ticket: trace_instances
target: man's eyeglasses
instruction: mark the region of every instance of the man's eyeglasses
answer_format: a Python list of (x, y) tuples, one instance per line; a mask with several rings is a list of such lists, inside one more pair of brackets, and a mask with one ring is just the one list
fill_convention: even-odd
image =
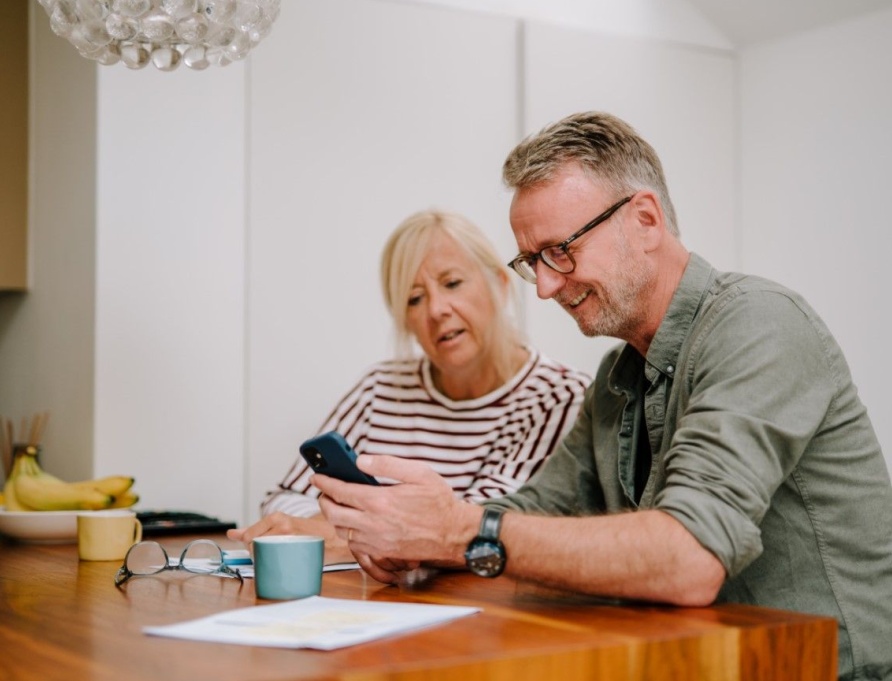
[(194, 574), (215, 575), (236, 578), (243, 582), (240, 572), (226, 565), (221, 547), (211, 540), (199, 539), (191, 542), (184, 547), (178, 560), (170, 558), (166, 550), (156, 541), (142, 541), (131, 546), (126, 555), (123, 564), (115, 576), (115, 585), (120, 587), (132, 577), (155, 575), (167, 570), (183, 570)]
[(588, 232), (609, 219), (615, 212), (633, 198), (634, 194), (617, 202), (562, 242), (558, 244), (548, 246), (533, 254), (520, 254), (507, 264), (528, 283), (536, 284), (537, 280), (536, 266), (538, 259), (557, 273), (568, 274), (575, 270), (576, 264), (568, 248), (570, 244)]

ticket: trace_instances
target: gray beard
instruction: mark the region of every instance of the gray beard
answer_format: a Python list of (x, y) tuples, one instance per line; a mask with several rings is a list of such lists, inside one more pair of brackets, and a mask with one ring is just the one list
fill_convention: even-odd
[(645, 306), (640, 304), (655, 287), (654, 269), (647, 260), (632, 257), (627, 241), (621, 237), (618, 252), (618, 264), (607, 279), (610, 283), (591, 295), (597, 295), (600, 303), (597, 314), (592, 318), (577, 317), (576, 321), (582, 333), (589, 337), (605, 336), (626, 339), (645, 321)]

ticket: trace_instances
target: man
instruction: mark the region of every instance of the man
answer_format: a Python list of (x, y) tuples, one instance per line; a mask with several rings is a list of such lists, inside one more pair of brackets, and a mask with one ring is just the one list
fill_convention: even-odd
[(775, 283), (746, 275), (721, 273), (681, 245), (661, 165), (653, 149), (622, 121), (599, 112), (570, 116), (518, 145), (505, 162), (504, 179), (515, 192), (509, 217), (521, 253), (510, 264), (544, 299), (553, 298), (573, 316), (586, 336), (609, 335), (625, 342), (604, 358), (574, 427), (536, 476), (516, 493), (481, 507), (456, 501), (446, 485), (428, 469), (384, 456), (359, 458), (364, 472), (402, 483), (374, 489), (317, 476), (324, 514), (347, 541), (365, 570), (381, 581), (395, 581), (401, 571), (424, 563), (468, 567), (482, 576), (507, 575), (548, 585), (597, 595), (696, 606), (731, 601), (824, 614), (839, 620), (839, 672), (844, 679), (892, 679), (892, 488), (879, 444), (840, 350), (827, 328), (801, 297)]

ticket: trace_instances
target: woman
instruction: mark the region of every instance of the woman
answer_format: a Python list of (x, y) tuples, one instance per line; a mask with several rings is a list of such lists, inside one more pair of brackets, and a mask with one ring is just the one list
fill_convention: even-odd
[[(381, 285), (397, 331), (398, 359), (376, 363), (335, 407), (319, 431), (338, 430), (359, 454), (383, 453), (425, 461), (449, 482), (458, 496), (473, 501), (501, 496), (516, 489), (535, 472), (573, 422), (590, 378), (525, 346), (507, 311), (513, 292), (507, 270), (481, 231), (461, 215), (427, 210), (412, 215), (399, 225), (386, 244), (381, 259)], [(230, 531), (230, 538), (247, 542), (261, 534), (314, 533), (326, 537), (327, 563), (337, 556), (349, 556), (344, 543), (319, 513), (318, 492), (308, 481), (313, 472), (300, 456), (277, 488), (268, 493), (261, 507), (263, 519), (247, 529)], [(420, 358), (412, 354), (413, 343), (424, 352)]]

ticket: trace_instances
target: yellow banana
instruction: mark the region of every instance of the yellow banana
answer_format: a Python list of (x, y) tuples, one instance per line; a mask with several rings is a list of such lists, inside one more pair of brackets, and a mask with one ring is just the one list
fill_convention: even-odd
[(76, 486), (69, 483), (61, 482), (42, 476), (36, 476), (24, 475), (15, 479), (14, 485), (15, 493), (18, 502), (30, 510), (45, 511), (74, 510), (95, 510), (108, 508), (113, 502), (115, 498), (97, 489)]
[(4, 488), (7, 509), (21, 511), (78, 510), (96, 510), (110, 507), (116, 499), (120, 499), (119, 507), (131, 506), (136, 502), (137, 496), (129, 491), (134, 481), (133, 477), (121, 476), (108, 476), (101, 478), (70, 483), (64, 481), (48, 473), (41, 468), (34, 454), (26, 451), (18, 455)]
[(4, 489), (4, 506), (7, 511), (22, 511), (26, 510), (17, 499), (14, 488), (14, 481), (10, 478), (5, 482)]
[(135, 505), (139, 500), (139, 496), (129, 489), (119, 496), (116, 497), (110, 508), (128, 508)]
[[(37, 508), (23, 500), (17, 489), (19, 481), (25, 479), (42, 481), (46, 483), (63, 483), (63, 481), (44, 471), (39, 465), (35, 456), (27, 453), (21, 453), (16, 461), (10, 477), (10, 482), (7, 486), (12, 503), (9, 509), (21, 511), (47, 510)], [(26, 482), (26, 487), (33, 487)]]
[(70, 483), (75, 486), (83, 488), (93, 488), (117, 498), (123, 495), (130, 489), (134, 482), (134, 478), (120, 475), (115, 475), (89, 480), (81, 481)]
[(5, 504), (7, 510), (12, 511), (24, 511), (28, 510), (19, 500), (15, 490), (15, 483), (18, 477), (25, 475), (31, 475), (32, 467), (33, 456), (26, 454), (20, 454), (15, 460), (11, 472), (7, 478), (4, 486)]
[(31, 471), (27, 474), (18, 476), (21, 477), (29, 477), (38, 478), (47, 482), (51, 482), (63, 484), (66, 482), (48, 473), (38, 466), (40, 465), (32, 457), (31, 462)]
[(4, 486), (4, 506), (7, 511), (21, 511), (25, 510), (18, 501), (17, 497), (14, 490), (14, 481), (11, 479), (7, 479)]

